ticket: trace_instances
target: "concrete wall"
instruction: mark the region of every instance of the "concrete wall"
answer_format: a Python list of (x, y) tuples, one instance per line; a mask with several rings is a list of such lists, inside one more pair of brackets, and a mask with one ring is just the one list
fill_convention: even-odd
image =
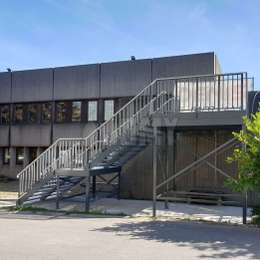
[(133, 61), (129, 61), (109, 63), (101, 64), (101, 97), (114, 97), (135, 96), (139, 92), (147, 85), (151, 82), (151, 60), (135, 60)]
[(53, 76), (52, 69), (39, 69), (41, 70), (22, 71), (12, 72), (12, 102), (24, 102), (39, 101), (43, 101), (52, 100), (52, 96)]
[(152, 72), (153, 79), (164, 77), (184, 76), (195, 75), (199, 75), (214, 74), (214, 53), (205, 53), (203, 54), (186, 55), (171, 57), (159, 58), (153, 59), (153, 63)]
[[(31, 102), (55, 100), (103, 98), (116, 97), (134, 96), (154, 79), (160, 77), (181, 76), (210, 74), (214, 73), (214, 57), (214, 53), (199, 54), (149, 59), (96, 64), (54, 68), (56, 69), (44, 69), (12, 72), (12, 81), (11, 78), (11, 73), (5, 72), (0, 74), (0, 103), (9, 102)], [(11, 80), (12, 82), (12, 94), (11, 91)]]
[(55, 124), (53, 130), (53, 140), (64, 137), (70, 138), (75, 137), (85, 137), (89, 135), (97, 126), (97, 123), (90, 123), (86, 124), (76, 123), (70, 123), (66, 124)]
[(0, 147), (8, 147), (9, 145), (9, 126), (1, 125), (0, 126)]
[(7, 72), (3, 72), (5, 73), (0, 73), (0, 103), (7, 103), (11, 102), (11, 73)]
[(49, 125), (15, 125), (11, 127), (11, 146), (15, 147), (19, 146), (26, 147), (26, 146), (31, 147), (35, 147), (42, 146), (46, 147), (50, 145), (51, 143), (51, 126)]
[(54, 99), (57, 100), (73, 99), (92, 98), (99, 98), (99, 67), (98, 63), (93, 65), (75, 66), (71, 67), (55, 68), (54, 73)]

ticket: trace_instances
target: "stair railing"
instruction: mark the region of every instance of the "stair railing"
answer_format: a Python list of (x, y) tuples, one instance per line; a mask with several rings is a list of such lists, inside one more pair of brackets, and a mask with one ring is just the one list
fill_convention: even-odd
[(79, 143), (83, 144), (80, 150), (84, 149), (85, 143), (86, 142), (85, 138), (61, 138), (57, 140), (34, 160), (21, 171), (17, 176), (19, 180), (19, 192), (18, 197), (22, 196), (27, 192), (32, 189), (33, 185), (43, 180), (47, 176), (55, 174), (55, 170), (59, 168), (64, 167), (64, 157), (68, 157), (69, 152), (71, 154), (78, 152), (76, 151), (78, 150), (74, 148), (79, 146)]

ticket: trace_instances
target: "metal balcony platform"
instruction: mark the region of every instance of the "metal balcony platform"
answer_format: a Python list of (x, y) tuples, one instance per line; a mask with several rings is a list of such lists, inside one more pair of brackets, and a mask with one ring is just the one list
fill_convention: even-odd
[(172, 112), (164, 113), (158, 113), (153, 116), (154, 117), (153, 124), (159, 127), (182, 127), (205, 126), (209, 127), (210, 126), (214, 127), (221, 126), (238, 126), (242, 125), (242, 119), (245, 114), (245, 111), (216, 111), (208, 112), (184, 112), (176, 113)]

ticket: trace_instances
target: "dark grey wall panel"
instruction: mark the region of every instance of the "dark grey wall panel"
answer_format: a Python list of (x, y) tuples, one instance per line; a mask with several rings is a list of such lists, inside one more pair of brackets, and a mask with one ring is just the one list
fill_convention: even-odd
[(182, 76), (197, 75), (214, 74), (214, 53), (202, 53), (204, 54), (185, 55), (181, 56), (177, 56), (153, 59), (153, 79), (164, 77)]
[(101, 97), (117, 97), (134, 96), (147, 85), (151, 82), (151, 60), (137, 60), (135, 61), (127, 61), (121, 62), (107, 63), (101, 64)]
[(8, 147), (9, 145), (9, 126), (0, 126), (0, 146), (4, 147)]
[(23, 168), (23, 166), (18, 165), (14, 168), (10, 168), (9, 165), (2, 165), (4, 166), (0, 167), (0, 176), (5, 176), (9, 178), (11, 178), (17, 180), (17, 175)]
[(42, 69), (38, 70), (34, 70), (22, 71), (13, 72), (12, 89), (12, 94), (13, 102), (19, 102), (38, 101), (51, 100), (52, 98), (52, 69)]
[(97, 124), (95, 123), (82, 124), (78, 124), (74, 123), (76, 124), (55, 124), (53, 130), (53, 139), (56, 140), (56, 139), (66, 137), (66, 138), (77, 137), (85, 137), (91, 133), (97, 126)]
[(68, 67), (56, 68), (54, 75), (54, 99), (71, 99), (94, 98), (98, 98), (99, 94), (99, 64), (89, 65)]
[(48, 125), (15, 125), (11, 127), (11, 146), (17, 146), (34, 147), (41, 146), (45, 147), (50, 145), (51, 127)]
[(0, 73), (0, 101), (1, 103), (10, 102), (11, 94), (11, 73), (7, 72), (3, 72), (5, 73)]

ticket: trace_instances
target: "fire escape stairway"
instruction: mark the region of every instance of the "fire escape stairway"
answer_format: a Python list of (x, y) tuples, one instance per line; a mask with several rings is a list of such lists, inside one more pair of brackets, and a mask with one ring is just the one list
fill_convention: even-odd
[[(18, 174), (19, 184), (19, 195), (17, 203), (19, 205), (54, 197), (56, 196), (57, 176), (62, 177), (59, 183), (59, 192), (62, 193), (68, 192), (72, 187), (81, 183), (86, 177), (121, 171), (122, 166), (146, 148), (153, 141), (152, 120), (152, 115), (158, 112), (176, 111), (176, 100), (173, 94), (173, 88), (165, 87), (158, 87), (157, 79), (145, 88), (127, 104), (114, 114), (112, 118), (105, 122), (95, 130), (87, 138), (60, 138), (38, 157)], [(160, 136), (160, 131), (157, 132)]]
[(17, 204), (22, 204), (27, 201), (42, 200), (56, 195), (57, 179), (61, 179), (59, 182), (59, 192), (67, 192), (85, 179), (95, 175), (103, 174), (120, 171), (122, 166), (147, 147), (153, 140), (153, 130), (155, 115), (160, 117), (164, 120), (169, 113), (174, 118), (181, 113), (193, 113), (233, 111), (245, 112), (246, 104), (246, 97), (248, 88), (247, 73), (230, 73), (228, 74), (182, 77), (165, 78), (157, 79), (152, 82), (120, 109), (108, 120), (103, 123), (88, 136), (84, 138), (61, 138), (57, 140), (17, 175), (19, 182), (19, 194)]

